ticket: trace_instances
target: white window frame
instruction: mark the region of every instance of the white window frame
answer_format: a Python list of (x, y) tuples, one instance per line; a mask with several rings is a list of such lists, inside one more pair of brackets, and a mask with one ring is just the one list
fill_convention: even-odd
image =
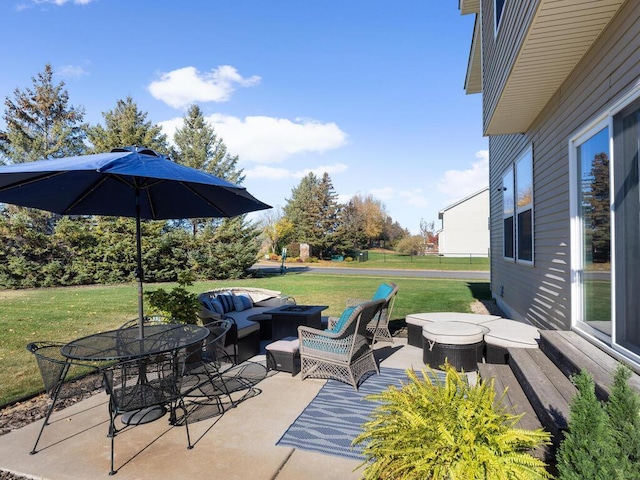
[[(570, 251), (571, 277), (571, 323), (573, 327), (609, 344), (614, 337), (615, 321), (615, 299), (614, 250), (615, 246), (614, 235), (614, 214), (610, 216), (611, 239), (611, 300), (612, 306), (611, 311), (612, 333), (611, 339), (604, 333), (579, 320), (584, 318), (584, 303), (581, 272), (584, 268), (582, 250), (584, 244), (583, 231), (583, 220), (581, 214), (581, 206), (579, 201), (580, 191), (578, 187), (579, 175), (577, 148), (605, 128), (608, 128), (609, 136), (610, 174), (613, 168), (613, 115), (606, 114), (599, 116), (569, 138), (570, 186), (570, 229), (571, 247)], [(613, 178), (610, 176), (610, 199), (613, 200)]]

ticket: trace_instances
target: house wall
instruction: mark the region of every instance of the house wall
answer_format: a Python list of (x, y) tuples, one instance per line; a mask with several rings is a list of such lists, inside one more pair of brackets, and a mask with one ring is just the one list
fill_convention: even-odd
[[(514, 318), (523, 318), (543, 328), (567, 329), (571, 327), (571, 290), (568, 138), (593, 120), (610, 104), (640, 82), (640, 2), (628, 1), (568, 77), (529, 129), (521, 134), (490, 137), (491, 249), (492, 290), (499, 304)], [(524, 265), (502, 258), (502, 192), (498, 191), (505, 171), (530, 144), (533, 152), (534, 210), (534, 265)], [(508, 47), (494, 45), (493, 26), (493, 0), (483, 0), (482, 14), (491, 16), (483, 20), (483, 61), (487, 69), (483, 87), (492, 93), (502, 78), (491, 73), (496, 64), (502, 64), (505, 60), (494, 57)], [(505, 3), (513, 8), (527, 10), (527, 1), (511, 1)], [(512, 17), (504, 17), (511, 22), (500, 27), (524, 28), (524, 23), (519, 22), (515, 25)], [(516, 32), (497, 38), (498, 42), (520, 36)]]
[(488, 189), (480, 192), (473, 196), (442, 211), (442, 230), (439, 235), (439, 254), (450, 256), (467, 256), (471, 254), (478, 256), (488, 256), (489, 248), (489, 231), (488, 227), (489, 209), (489, 194)]

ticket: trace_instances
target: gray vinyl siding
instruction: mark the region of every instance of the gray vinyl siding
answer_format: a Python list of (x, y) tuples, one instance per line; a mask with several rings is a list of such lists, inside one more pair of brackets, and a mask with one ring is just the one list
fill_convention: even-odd
[[(495, 297), (500, 299), (511, 309), (534, 324), (546, 328), (569, 329), (571, 325), (571, 310), (569, 178), (568, 139), (575, 133), (594, 120), (615, 100), (640, 82), (640, 2), (628, 1), (561, 86), (531, 127), (521, 135), (490, 136), (491, 248), (492, 289)], [(498, 189), (505, 171), (530, 144), (533, 150), (534, 196), (534, 266), (519, 264), (502, 257), (502, 194)], [(493, 31), (487, 32), (485, 27), (484, 37), (489, 39), (487, 49), (483, 51), (485, 64), (504, 69), (505, 59), (496, 59), (493, 47)], [(490, 70), (483, 84), (490, 94), (486, 102), (496, 97), (496, 79), (503, 77)], [(484, 0), (483, 7), (493, 8), (493, 0)], [(529, 2), (511, 0), (511, 7)], [(504, 296), (500, 297), (501, 286), (504, 286)], [(501, 26), (513, 28), (513, 22)], [(494, 15), (485, 9), (483, 15)], [(520, 37), (515, 33), (510, 33), (510, 37)]]
[(499, 95), (502, 90), (526, 35), (526, 27), (530, 22), (540, 0), (530, 1), (522, 1), (506, 0), (498, 33), (494, 39), (494, 0), (482, 0), (482, 14), (483, 82), (483, 129), (485, 130), (499, 99)]

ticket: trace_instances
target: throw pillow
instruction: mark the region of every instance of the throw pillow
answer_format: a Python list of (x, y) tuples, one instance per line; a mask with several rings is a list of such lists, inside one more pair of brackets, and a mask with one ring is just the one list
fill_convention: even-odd
[(239, 294), (237, 295), (233, 294), (232, 297), (234, 305), (235, 310), (240, 312), (248, 309), (254, 307), (250, 297), (245, 294)]
[(248, 309), (253, 308), (254, 304), (251, 298), (248, 294), (239, 294), (238, 297), (240, 297), (243, 304), (244, 310)]
[(234, 310), (235, 306), (234, 305), (233, 298), (232, 294), (228, 293), (224, 293), (216, 295), (216, 299), (220, 302), (223, 308), (223, 313), (227, 313)]
[(214, 312), (221, 315), (225, 313), (222, 304), (216, 299), (210, 299), (209, 302), (209, 309)]

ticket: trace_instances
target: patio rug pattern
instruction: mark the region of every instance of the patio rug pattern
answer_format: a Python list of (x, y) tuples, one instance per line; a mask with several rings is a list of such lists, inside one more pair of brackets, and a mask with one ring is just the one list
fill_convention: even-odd
[(370, 394), (383, 392), (389, 385), (400, 386), (409, 382), (403, 369), (381, 368), (380, 375), (371, 375), (362, 382), (357, 392), (350, 385), (329, 379), (317, 395), (282, 436), (276, 445), (286, 446), (364, 461), (366, 457), (362, 456), (363, 444), (354, 447), (350, 444), (362, 431), (362, 424), (369, 420), (369, 416), (378, 404), (364, 398)]

